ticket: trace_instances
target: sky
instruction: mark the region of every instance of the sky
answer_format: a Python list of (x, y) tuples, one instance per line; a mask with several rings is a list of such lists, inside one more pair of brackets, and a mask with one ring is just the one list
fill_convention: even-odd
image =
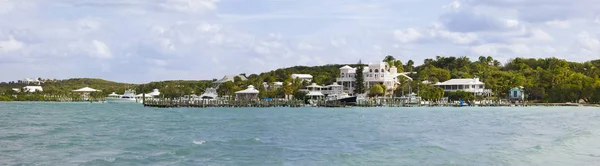
[(410, 58), (420, 65), (427, 58), (438, 56), (466, 56), (474, 60), (481, 56), (491, 56), (503, 62), (516, 57), (539, 58), (554, 57), (581, 62), (600, 58), (600, 3), (594, 0), (364, 0), (93, 0), (0, 0), (0, 81), (14, 81), (25, 78), (97, 78), (130, 83), (141, 83), (163, 80), (201, 80), (219, 78), (229, 74), (258, 73), (296, 65), (312, 66), (317, 65), (380, 61), (387, 55), (392, 55), (406, 63)]

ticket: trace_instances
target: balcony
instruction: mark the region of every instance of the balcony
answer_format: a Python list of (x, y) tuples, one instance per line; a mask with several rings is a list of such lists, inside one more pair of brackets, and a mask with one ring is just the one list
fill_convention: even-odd
[(355, 81), (355, 78), (348, 77), (345, 77), (341, 78), (337, 78), (336, 81), (339, 82), (351, 82)]

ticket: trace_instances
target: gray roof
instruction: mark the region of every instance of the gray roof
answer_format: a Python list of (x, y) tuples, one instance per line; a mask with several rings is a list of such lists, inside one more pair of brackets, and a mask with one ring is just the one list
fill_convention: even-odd
[(441, 82), (434, 85), (483, 85), (485, 84), (478, 79), (479, 78), (476, 78), (472, 79), (453, 79), (443, 82)]
[(241, 75), (227, 75), (225, 76), (221, 79), (215, 82), (216, 83), (220, 83), (229, 82), (227, 81), (235, 82), (234, 79), (237, 76), (239, 76), (243, 82), (244, 81), (248, 79), (245, 76)]

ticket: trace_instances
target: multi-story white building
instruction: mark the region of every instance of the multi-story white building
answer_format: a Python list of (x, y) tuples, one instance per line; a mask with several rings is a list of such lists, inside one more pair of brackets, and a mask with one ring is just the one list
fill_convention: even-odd
[(470, 92), (477, 96), (482, 95), (488, 95), (492, 94), (490, 89), (485, 89), (485, 83), (481, 82), (478, 78), (474, 78), (472, 79), (452, 79), (447, 81), (434, 84), (434, 86), (441, 88), (442, 88), (447, 92), (455, 92), (461, 90), (461, 91)]
[[(396, 66), (388, 66), (388, 64), (384, 62), (377, 62), (375, 63), (371, 63), (363, 68), (363, 73), (365, 88), (369, 88), (373, 85), (378, 84), (384, 85), (386, 89), (395, 89), (396, 85), (400, 84), (397, 77), (404, 77), (411, 80), (413, 79), (409, 77), (404, 73), (398, 73)], [(348, 66), (344, 66), (340, 68), (340, 76), (337, 80), (338, 84), (343, 86), (343, 91), (349, 94), (353, 95), (356, 84), (356, 70), (358, 69)]]

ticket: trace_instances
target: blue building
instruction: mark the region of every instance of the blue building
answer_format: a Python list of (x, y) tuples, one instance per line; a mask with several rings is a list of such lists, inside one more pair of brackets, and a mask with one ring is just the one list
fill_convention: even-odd
[(508, 99), (510, 100), (523, 101), (525, 100), (525, 95), (523, 87), (516, 87), (509, 90), (509, 95)]

